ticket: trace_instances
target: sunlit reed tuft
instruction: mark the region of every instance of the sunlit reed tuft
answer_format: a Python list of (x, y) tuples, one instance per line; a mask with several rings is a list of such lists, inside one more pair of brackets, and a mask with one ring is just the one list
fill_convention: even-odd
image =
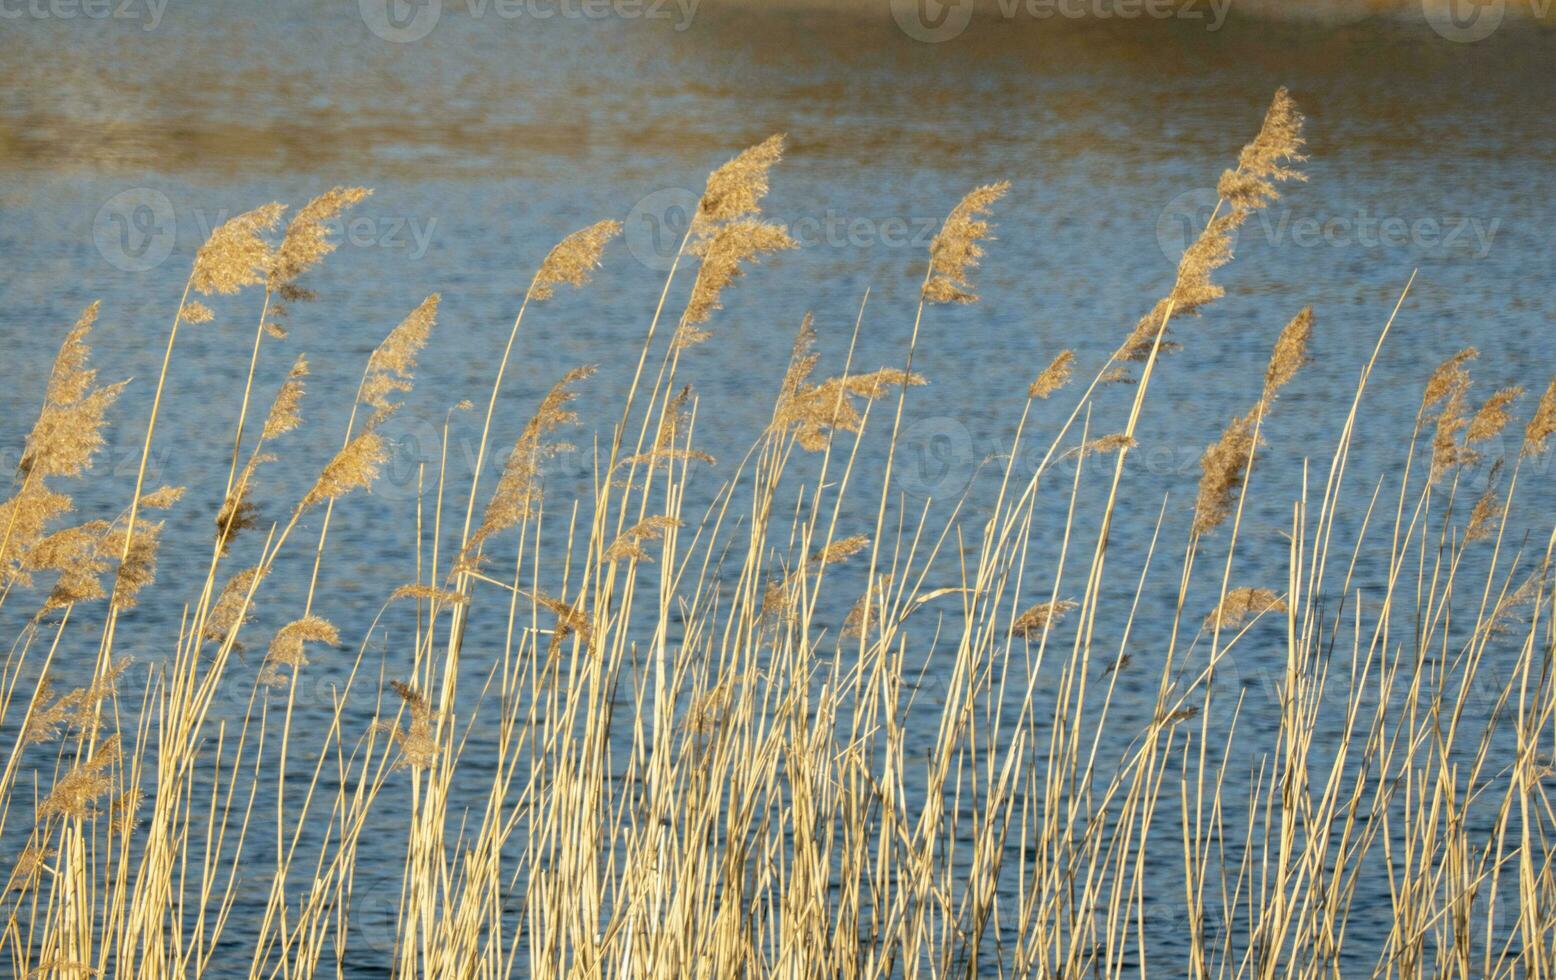
[(621, 232), (621, 224), (613, 220), (605, 220), (568, 235), (549, 252), (535, 276), (531, 292), (531, 299), (543, 300), (552, 296), (556, 286), (564, 284), (579, 287), (587, 284), (593, 271), (598, 267), (604, 246)]
[(265, 282), (275, 261), (276, 252), (265, 236), (275, 230), (285, 209), (280, 203), (271, 203), (231, 218), (215, 229), (197, 253), (191, 277), (191, 286), (197, 293), (226, 295), (236, 293), (245, 286)]
[(993, 205), (1009, 191), (1009, 182), (1001, 182), (977, 187), (966, 195), (953, 209), (931, 243), (929, 275), (922, 292), (923, 300), (930, 303), (972, 303), (977, 301), (968, 277), (984, 254), (981, 242), (990, 238), (991, 226), (982, 216), (988, 214)]
[(1206, 616), (1204, 623), (1206, 629), (1220, 628), (1237, 629), (1255, 617), (1270, 613), (1282, 613), (1288, 610), (1287, 601), (1279, 594), (1267, 589), (1255, 587), (1238, 587), (1228, 591), (1216, 610)]
[(1065, 350), (1056, 356), (1029, 386), (1028, 395), (1029, 399), (1045, 399), (1068, 384), (1071, 379), (1072, 368), (1075, 358), (1075, 351)]

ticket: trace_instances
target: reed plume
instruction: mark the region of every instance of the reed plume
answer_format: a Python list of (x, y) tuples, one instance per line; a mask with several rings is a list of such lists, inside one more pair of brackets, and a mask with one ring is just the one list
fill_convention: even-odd
[(1465, 429), (1464, 438), (1466, 445), (1472, 445), (1483, 443), (1497, 437), (1504, 430), (1512, 419), (1507, 407), (1525, 392), (1521, 385), (1498, 390), (1488, 397), (1482, 405), (1470, 419)]
[[(208, 615), (202, 635), (205, 640), (222, 643), (252, 619), (255, 607), (250, 595), (256, 591), (259, 583), (268, 573), (269, 569), (262, 566), (251, 566), (234, 573), (224, 585)], [(234, 642), (234, 649), (242, 649), (241, 645)]]
[(68, 333), (57, 355), (50, 377), (43, 407), (24, 445), (18, 471), (25, 477), (77, 476), (91, 467), (93, 456), (106, 444), (102, 432), (106, 424), (106, 413), (123, 391), (124, 382), (103, 386), (96, 385), (97, 370), (89, 367), (90, 351), (87, 338), (96, 321), (101, 304), (94, 302), (83, 313)]
[(435, 293), (428, 297), (393, 329), (370, 355), (358, 396), (359, 402), (376, 410), (368, 423), (370, 429), (400, 407), (394, 398), (411, 390), (418, 357), (429, 338), (435, 324), (440, 297)]
[(1471, 421), (1467, 405), (1467, 393), (1471, 385), (1470, 375), (1463, 365), (1479, 355), (1475, 348), (1466, 348), (1444, 361), (1429, 378), (1423, 394), (1422, 414), (1439, 405), (1435, 418), (1429, 478), (1435, 483), (1456, 467), (1472, 464), (1479, 459), (1479, 453), (1469, 447), (1464, 438)]
[(1289, 321), (1279, 334), (1264, 374), (1264, 383), (1259, 400), (1249, 412), (1231, 422), (1216, 443), (1207, 448), (1201, 459), (1202, 474), (1198, 490), (1193, 528), (1196, 534), (1205, 534), (1222, 524), (1231, 512), (1234, 496), (1243, 485), (1254, 455), (1263, 441), (1259, 433), (1260, 424), (1270, 411), (1277, 395), (1309, 361), (1307, 351), (1313, 333), (1314, 319), (1311, 307), (1305, 307)]
[(268, 265), (266, 276), (266, 288), (287, 302), (313, 298), (312, 292), (299, 286), (298, 281), (307, 271), (336, 249), (336, 243), (330, 239), (330, 225), (343, 211), (365, 199), (372, 191), (366, 188), (337, 186), (313, 199), (300, 208), (289, 223)]
[(1232, 234), (1256, 211), (1279, 199), (1278, 183), (1306, 179), (1300, 172), (1284, 164), (1302, 160), (1304, 118), (1284, 87), (1277, 91), (1256, 137), (1241, 150), (1236, 168), (1225, 171), (1218, 183), (1219, 205), (1206, 227), (1180, 258), (1173, 287), (1135, 326), (1116, 356), (1125, 361), (1144, 361), (1162, 334), (1162, 349), (1173, 348), (1164, 336), (1169, 316), (1197, 316), (1206, 305), (1223, 296), (1224, 289), (1212, 281), (1212, 274), (1231, 260)]
[(721, 298), (724, 290), (743, 274), (742, 264), (753, 263), (765, 254), (796, 247), (796, 243), (780, 225), (750, 219), (740, 220), (719, 226), (708, 237), (692, 242), (691, 251), (702, 260), (675, 342), (678, 348), (690, 347), (707, 340), (712, 334), (699, 328), (722, 306)]
[(990, 238), (991, 225), (980, 216), (988, 214), (993, 205), (1008, 192), (1010, 183), (1004, 181), (974, 188), (953, 209), (931, 243), (928, 278), (922, 290), (922, 299), (928, 303), (974, 303), (978, 298), (971, 290), (969, 274), (985, 253), (980, 243)]
[(550, 389), (514, 444), (480, 524), (470, 537), (460, 561), (470, 563), (487, 539), (526, 520), (542, 502), (542, 470), (544, 462), (552, 456), (570, 449), (568, 444), (549, 441), (549, 437), (561, 428), (577, 422), (577, 415), (570, 406), (577, 396), (576, 385), (595, 374), (594, 366), (583, 366), (570, 371)]
[(469, 596), (465, 593), (423, 584), (408, 584), (397, 587), (391, 594), (390, 601), (409, 599), (438, 602), (447, 605), (462, 605), (469, 602)]
[(604, 562), (627, 560), (652, 563), (654, 559), (644, 546), (647, 542), (660, 539), (666, 531), (683, 526), (683, 522), (678, 518), (662, 515), (654, 515), (635, 524), (622, 533), (606, 550), (603, 557)]
[(1472, 542), (1491, 537), (1497, 530), (1502, 510), (1497, 483), (1497, 477), (1501, 467), (1500, 459), (1493, 466), (1485, 489), (1478, 498), (1473, 508), (1465, 529), (1465, 542)]
[(388, 734), (401, 753), (395, 767), (430, 768), (438, 757), (438, 746), (433, 727), (437, 716), (426, 696), (410, 684), (397, 680), (389, 682), (391, 689), (400, 699), (410, 718), (409, 725), (403, 726), (390, 722), (378, 722), (376, 728)]
[(1010, 635), (1028, 638), (1039, 636), (1059, 623), (1066, 614), (1077, 607), (1077, 602), (1066, 599), (1038, 603), (1026, 609), (1013, 620), (1010, 627)]
[(834, 377), (814, 384), (809, 382), (809, 376), (818, 360), (812, 349), (816, 334), (808, 315), (803, 322), (780, 393), (774, 416), (774, 423), (780, 431), (792, 431), (798, 444), (807, 451), (817, 452), (827, 448), (831, 431), (860, 432), (864, 419), (854, 402), (856, 398), (868, 401), (878, 400), (895, 388), (928, 384), (921, 375), (894, 368), (883, 368), (872, 372)]
[(275, 230), (285, 210), (280, 203), (270, 203), (231, 218), (215, 229), (197, 253), (191, 276), (191, 288), (199, 294), (232, 295), (246, 286), (266, 282), (276, 259), (276, 251), (265, 236)]
[(605, 220), (568, 235), (549, 252), (534, 278), (529, 297), (534, 300), (543, 300), (552, 297), (556, 286), (564, 284), (579, 288), (588, 283), (593, 270), (599, 267), (601, 254), (605, 245), (621, 232), (621, 224), (613, 220)]
[(62, 817), (73, 820), (82, 820), (96, 814), (96, 800), (108, 792), (112, 786), (111, 769), (120, 759), (120, 738), (116, 733), (98, 747), (88, 759), (74, 767), (56, 783), (50, 794), (39, 807), (39, 818)]
[(1553, 378), (1537, 404), (1535, 411), (1526, 428), (1520, 456), (1535, 456), (1543, 454), (1546, 450), (1549, 437), (1556, 432), (1556, 378)]
[(761, 143), (746, 149), (710, 173), (697, 206), (695, 225), (703, 228), (716, 223), (732, 222), (759, 212), (762, 201), (769, 189), (769, 171), (782, 157), (785, 140), (784, 134), (775, 134)]
[(252, 499), (254, 477), (259, 467), (276, 459), (276, 455), (262, 451), (265, 444), (294, 430), (303, 423), (300, 410), (309, 369), (306, 354), (299, 354), (272, 403), (261, 431), (260, 440), (236, 478), (216, 517), (217, 537), (221, 554), (226, 555), (239, 532), (257, 526), (258, 510)]
[(747, 149), (711, 173), (688, 232), (690, 252), (700, 259), (698, 273), (672, 343), (676, 351), (704, 342), (712, 335), (701, 328), (721, 306), (721, 295), (743, 272), (742, 265), (757, 262), (764, 254), (796, 247), (796, 243), (780, 225), (761, 220), (761, 203), (769, 190), (768, 175), (772, 166), (782, 158), (783, 136), (776, 135), (756, 146)]
[(309, 663), (304, 646), (309, 643), (319, 643), (331, 646), (339, 646), (340, 640), (337, 628), (327, 620), (315, 615), (308, 615), (284, 625), (274, 636), (268, 649), (265, 663), (258, 679), (260, 683), (278, 685), (286, 681), (281, 668), (290, 668), (294, 673)]
[(1288, 604), (1283, 596), (1270, 590), (1256, 587), (1239, 587), (1229, 590), (1216, 609), (1206, 616), (1203, 624), (1206, 629), (1220, 628), (1236, 629), (1257, 616), (1272, 612), (1288, 612)]
[(1075, 358), (1074, 351), (1066, 350), (1056, 356), (1031, 384), (1028, 390), (1028, 399), (1045, 399), (1068, 384), (1071, 379), (1072, 368)]
[(388, 460), (387, 443), (375, 428), (367, 428), (349, 441), (326, 465), (313, 485), (300, 502), (304, 509), (341, 497), (357, 489), (368, 490), (380, 474), (380, 468)]

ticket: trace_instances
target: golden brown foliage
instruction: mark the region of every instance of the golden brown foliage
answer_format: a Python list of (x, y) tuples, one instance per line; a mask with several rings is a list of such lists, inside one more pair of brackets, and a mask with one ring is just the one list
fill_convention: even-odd
[(921, 375), (890, 368), (854, 375), (843, 375), (814, 384), (809, 383), (809, 375), (818, 359), (811, 349), (816, 337), (808, 315), (803, 322), (775, 409), (774, 424), (781, 431), (793, 431), (799, 445), (808, 452), (822, 451), (830, 443), (830, 431), (860, 432), (865, 420), (852, 399), (877, 400), (895, 388), (903, 386), (921, 386), (927, 383)]
[(295, 671), (309, 663), (305, 651), (305, 643), (321, 643), (336, 647), (340, 642), (339, 633), (335, 626), (323, 618), (313, 615), (309, 615), (284, 625), (274, 636), (268, 650), (265, 664), (259, 679), (261, 683), (275, 684), (285, 681), (279, 668), (288, 666)]
[(89, 759), (75, 766), (55, 784), (50, 794), (39, 807), (39, 817), (44, 818), (59, 816), (69, 819), (84, 819), (95, 813), (95, 801), (111, 789), (111, 770), (120, 757), (120, 739), (116, 733), (98, 747)]
[(375, 429), (369, 428), (356, 436), (324, 467), (315, 483), (302, 500), (302, 507), (307, 508), (322, 502), (340, 497), (358, 489), (370, 489), (388, 455), (384, 440)]
[(1526, 456), (1540, 455), (1545, 451), (1549, 437), (1556, 432), (1556, 378), (1553, 378), (1538, 403), (1535, 411), (1525, 431), (1521, 455)]

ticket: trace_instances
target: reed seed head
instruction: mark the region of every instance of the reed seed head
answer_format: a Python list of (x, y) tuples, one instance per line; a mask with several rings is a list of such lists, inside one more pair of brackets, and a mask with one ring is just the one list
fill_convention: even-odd
[(683, 526), (683, 522), (678, 518), (662, 515), (654, 515), (628, 528), (605, 551), (603, 559), (607, 563), (624, 560), (653, 563), (653, 555), (643, 546), (650, 541), (658, 540), (669, 530)]
[(683, 349), (705, 341), (711, 335), (697, 326), (708, 321), (715, 311), (722, 308), (721, 295), (743, 272), (742, 263), (755, 263), (764, 254), (796, 247), (796, 243), (781, 226), (752, 219), (741, 219), (718, 227), (709, 236), (693, 243), (692, 250), (701, 260), (697, 277), (675, 338), (676, 347)]
[(785, 135), (777, 134), (742, 152), (710, 173), (704, 192), (698, 203), (694, 228), (704, 229), (715, 223), (731, 222), (759, 212), (761, 203), (769, 189), (769, 171), (783, 156)]
[(1284, 597), (1270, 590), (1252, 587), (1240, 587), (1229, 590), (1216, 610), (1207, 615), (1204, 624), (1206, 629), (1221, 627), (1236, 629), (1252, 619), (1269, 612), (1288, 612), (1288, 606)]
[(96, 386), (96, 369), (89, 368), (90, 352), (87, 337), (96, 321), (100, 304), (92, 303), (68, 333), (57, 355), (47, 388), (44, 405), (23, 447), (19, 470), (24, 477), (77, 476), (91, 467), (93, 458), (106, 442), (102, 433), (106, 425), (106, 413), (122, 393), (125, 383)]
[(567, 444), (549, 441), (549, 437), (559, 429), (577, 422), (577, 415), (570, 406), (577, 396), (576, 386), (594, 374), (595, 366), (587, 365), (570, 371), (550, 389), (521, 433), (509, 454), (497, 486), (487, 505), (481, 524), (471, 536), (461, 556), (461, 562), (470, 562), (486, 539), (526, 520), (542, 504), (542, 471), (544, 462), (550, 457), (571, 448)]
[(563, 284), (580, 287), (588, 283), (593, 270), (598, 267), (604, 246), (621, 232), (621, 224), (613, 220), (605, 220), (568, 235), (549, 252), (536, 275), (531, 290), (531, 299), (542, 300), (552, 297), (556, 286)]
[(1300, 369), (1310, 362), (1307, 351), (1311, 339), (1314, 321), (1312, 307), (1304, 307), (1282, 330), (1277, 340), (1266, 370), (1261, 402), (1267, 407), (1281, 388), (1288, 384)]
[(1071, 350), (1066, 350), (1059, 353), (1038, 376), (1030, 386), (1028, 392), (1029, 399), (1045, 399), (1068, 384), (1071, 379), (1072, 368), (1076, 354)]
[(1262, 403), (1247, 414), (1232, 421), (1217, 442), (1208, 447), (1201, 459), (1202, 474), (1197, 497), (1193, 530), (1197, 534), (1205, 534), (1222, 524), (1231, 512), (1234, 495), (1242, 486), (1257, 443), (1256, 427), (1263, 410)]
[(1556, 377), (1553, 377), (1537, 405), (1534, 413), (1526, 428), (1521, 452), (1521, 456), (1536, 456), (1544, 453), (1550, 436), (1556, 432)]
[(391, 595), (390, 601), (406, 599), (435, 602), (451, 606), (468, 604), (470, 597), (466, 594), (455, 590), (445, 589), (423, 584), (406, 584), (396, 588)]
[(304, 381), (310, 372), (306, 354), (299, 354), (282, 386), (273, 401), (266, 418), (261, 437), (262, 441), (268, 441), (292, 431), (302, 424), (300, 406), (305, 388)]
[(95, 801), (111, 789), (111, 773), (113, 765), (120, 760), (120, 739), (116, 733), (99, 746), (89, 759), (77, 765), (58, 781), (39, 809), (40, 817), (47, 818), (57, 816), (75, 820), (89, 818), (95, 811)]
[(1280, 196), (1275, 183), (1289, 181), (1304, 181), (1306, 176), (1284, 164), (1304, 161), (1302, 153), (1304, 117), (1283, 86), (1276, 92), (1257, 136), (1241, 150), (1236, 168), (1225, 172), (1218, 183), (1218, 194), (1234, 208), (1248, 210), (1261, 208)]
[(990, 238), (991, 225), (982, 218), (1009, 189), (1009, 182), (1004, 181), (977, 187), (966, 195), (952, 210), (944, 224), (931, 243), (929, 277), (922, 291), (923, 301), (930, 303), (974, 303), (978, 298), (970, 289), (969, 274), (985, 253), (980, 243)]
[(230, 295), (248, 285), (265, 282), (275, 262), (276, 253), (265, 237), (276, 228), (285, 209), (280, 203), (271, 203), (231, 218), (215, 229), (197, 253), (191, 278), (191, 287), (196, 293)]
[(306, 643), (321, 643), (336, 647), (340, 642), (339, 633), (335, 626), (323, 618), (313, 615), (309, 615), (285, 625), (276, 633), (268, 649), (265, 666), (260, 675), (261, 683), (279, 683), (285, 680), (279, 668), (288, 667), (295, 671), (309, 664), (305, 650)]
[(1067, 613), (1078, 607), (1074, 600), (1065, 599), (1035, 604), (1025, 610), (1013, 620), (1010, 629), (1011, 635), (1027, 638), (1039, 636), (1059, 623)]
[(358, 187), (335, 187), (305, 204), (290, 221), (267, 272), (267, 287), (285, 300), (293, 301), (311, 298), (311, 293), (297, 285), (298, 278), (338, 247), (329, 237), (330, 223), (344, 210), (358, 203), (372, 193), (370, 189)]
[(1479, 444), (1494, 438), (1500, 434), (1512, 419), (1507, 407), (1524, 393), (1524, 389), (1520, 385), (1499, 390), (1488, 397), (1466, 426), (1464, 440), (1467, 445)]
[(343, 496), (357, 489), (370, 490), (388, 456), (385, 440), (375, 429), (369, 428), (353, 438), (323, 469), (314, 485), (303, 498), (301, 506), (305, 508)]
[(419, 354), (427, 342), (435, 324), (440, 297), (434, 292), (396, 326), (370, 355), (358, 400), (376, 410), (368, 427), (376, 425), (400, 406), (392, 397), (410, 391)]

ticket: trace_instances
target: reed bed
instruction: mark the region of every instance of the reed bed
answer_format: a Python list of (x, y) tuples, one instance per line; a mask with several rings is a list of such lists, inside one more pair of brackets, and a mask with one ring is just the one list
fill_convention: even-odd
[[(383, 428), (416, 382), (417, 358), (437, 329), (438, 296), (407, 313), (361, 367), (361, 380), (332, 459), (301, 461), (286, 445), (310, 416), (306, 355), (281, 353), (289, 310), (332, 247), (327, 223), (368, 192), (341, 187), (286, 216), (265, 204), (218, 227), (174, 300), (138, 471), (114, 513), (76, 513), (70, 490), (92, 467), (123, 388), (90, 365), (95, 304), (65, 336), (0, 521), (0, 601), (27, 620), (0, 672), (0, 836), (19, 845), (5, 859), (1, 953), (9, 976), (1545, 976), (1555, 969), (1556, 882), (1546, 784), (1556, 718), (1550, 564), (1556, 532), (1540, 540), (1503, 541), (1522, 466), (1545, 453), (1556, 429), (1556, 380), (1523, 418), (1513, 388), (1477, 397), (1470, 377), (1474, 351), (1450, 359), (1422, 386), (1419, 425), (1399, 452), (1398, 488), (1353, 487), (1346, 471), (1371, 373), (1386, 351), (1392, 315), (1357, 371), (1353, 401), (1330, 450), (1309, 460), (1285, 510), (1284, 581), (1248, 581), (1238, 548), (1266, 424), (1323, 326), (1312, 310), (1287, 311), (1263, 376), (1248, 379), (1248, 407), (1204, 451), (1198, 499), (1163, 505), (1156, 533), (1139, 554), (1114, 553), (1113, 519), (1140, 499), (1129, 486), (1153, 378), (1198, 341), (1183, 321), (1210, 308), (1237, 227), (1301, 176), (1303, 117), (1283, 90), (1219, 184), (1221, 203), (1173, 280), (1101, 364), (1070, 351), (1042, 351), (1008, 412), (1019, 420), (990, 504), (974, 513), (954, 501), (915, 520), (892, 482), (906, 405), (927, 379), (914, 368), (941, 306), (979, 302), (977, 276), (1007, 184), (975, 187), (953, 205), (928, 255), (901, 364), (824, 369), (809, 318), (781, 375), (769, 422), (742, 460), (725, 460), (707, 508), (688, 505), (687, 482), (710, 464), (693, 386), (696, 347), (719, 343), (719, 307), (758, 264), (795, 243), (761, 211), (784, 142), (777, 136), (735, 156), (710, 177), (658, 299), (653, 298), (616, 424), (594, 436), (592, 492), (579, 500), (547, 494), (546, 463), (574, 440), (581, 401), (602, 397), (582, 364), (548, 390), (523, 426), (506, 426), (497, 409), (526, 342), (524, 324), (558, 290), (588, 288), (621, 227), (611, 220), (556, 243), (536, 266), (492, 374), (492, 387), (447, 398), (482, 424), (473, 474), (425, 473), (407, 559), (419, 571), (376, 613), (415, 607), (415, 630), (376, 667), (314, 604), (333, 514), (364, 501), (386, 459)], [(148, 484), (159, 415), (181, 334), (212, 318), (211, 297), (257, 309), (227, 473), (188, 491)], [(209, 527), (210, 555), (202, 579), (156, 582), (156, 559), (166, 521)], [(354, 649), (323, 726), (296, 724), (300, 682), (324, 658)], [(254, 637), (253, 605), (279, 570), (308, 584), (288, 623)], [(1224, 681), (1240, 645), (1258, 642), (1275, 696), (1266, 706)], [(175, 593), (182, 615), (176, 633), (131, 638), (140, 626), (122, 615), (153, 594)], [(293, 502), (254, 499), (262, 466), (312, 467), (313, 486)], [(1512, 437), (1513, 452), (1477, 500), (1460, 499), (1460, 480)], [(1152, 623), (1145, 652), (1131, 641), (1147, 590), (1170, 598), (1171, 622)], [(363, 858), (396, 834), (403, 859), (389, 880)], [(256, 368), (273, 360), (293, 367), (266, 407)], [(364, 938), (363, 897), (389, 908), (392, 930)], [(58, 664), (90, 664), (90, 682), (67, 692), (53, 686)], [(1150, 712), (1120, 712), (1116, 696), (1126, 681), (1149, 693)], [(865, 473), (859, 446), (885, 439), (887, 466)], [(237, 723), (212, 710), (235, 689), (248, 706)], [(1167, 508), (1193, 507), (1185, 538), (1173, 541)], [(1038, 432), (1035, 405), (1060, 406), (1063, 423)], [(1038, 526), (1039, 500), (1058, 501), (1062, 526)], [(239, 903), (240, 883), (262, 882), (257, 902)], [(502, 644), (468, 642), (476, 623)], [(855, 336), (877, 321), (861, 303)]]

